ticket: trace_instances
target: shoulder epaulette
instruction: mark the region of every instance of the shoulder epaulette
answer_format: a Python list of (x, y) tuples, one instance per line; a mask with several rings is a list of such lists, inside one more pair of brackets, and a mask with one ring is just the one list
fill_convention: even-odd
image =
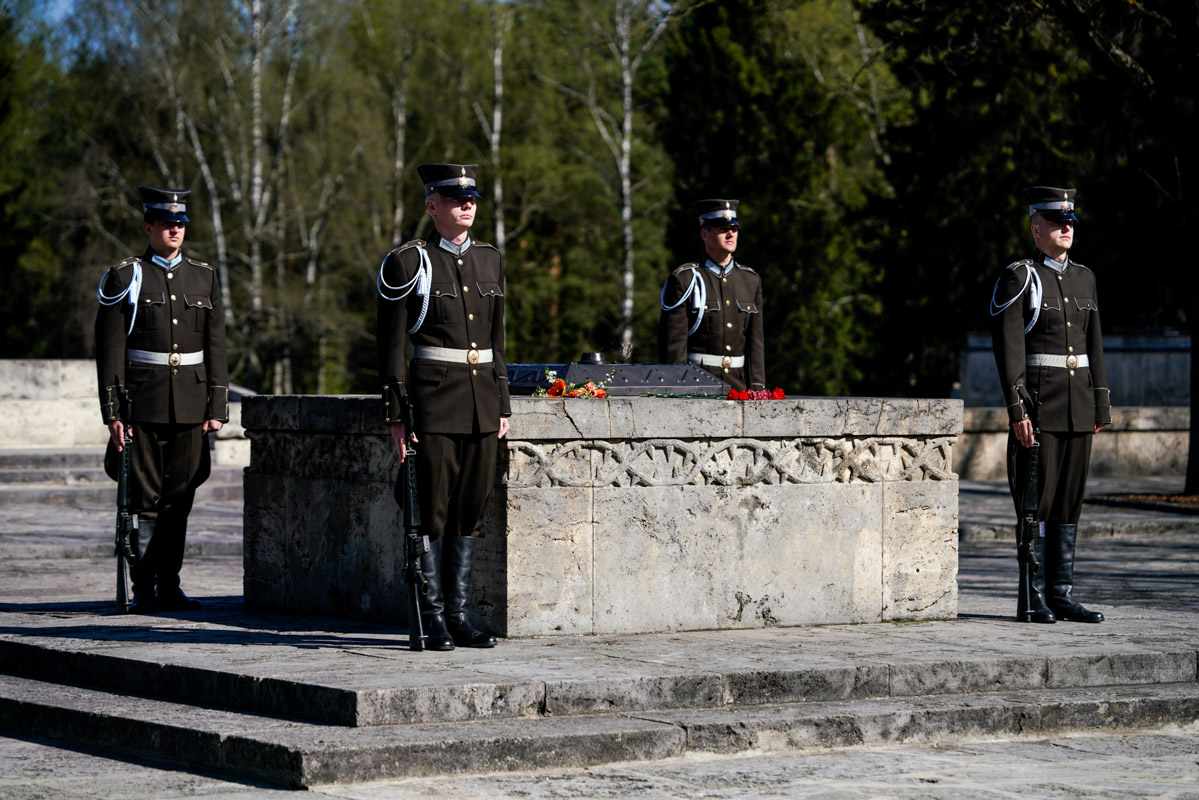
[(498, 248), (494, 245), (490, 243), (481, 241), (472, 240), (472, 246), (480, 246), (495, 250), (498, 252)]
[(672, 271), (672, 274), (678, 274), (685, 270), (689, 269), (693, 269), (698, 267), (698, 262), (692, 262), (680, 266), (676, 268)]
[(193, 265), (207, 268), (211, 270), (214, 268), (207, 263), (195, 259), (185, 255), (185, 258), (189, 263)]
[(1088, 271), (1088, 272), (1092, 272), (1092, 270), (1084, 265), (1073, 260), (1070, 261), (1070, 266), (1075, 266)]
[(751, 274), (758, 275), (758, 273), (750, 267), (744, 265), (740, 263), (735, 263), (735, 267), (739, 268), (751, 273)]
[(1020, 266), (1030, 266), (1033, 264), (1032, 259), (1025, 259), (1019, 260), (1008, 265), (1005, 269), (1013, 270)]
[(426, 245), (426, 241), (417, 239), (405, 242), (391, 252), (397, 254), (414, 247), (422, 247)]
[(126, 266), (129, 266), (140, 261), (140, 257), (136, 256), (130, 256), (109, 269), (119, 269)]

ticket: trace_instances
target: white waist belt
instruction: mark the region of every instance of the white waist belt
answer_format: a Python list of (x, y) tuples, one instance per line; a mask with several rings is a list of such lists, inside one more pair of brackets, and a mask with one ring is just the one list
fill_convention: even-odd
[(1026, 358), (1026, 366), (1065, 368), (1073, 369), (1077, 367), (1089, 368), (1089, 359), (1086, 354), (1076, 355), (1029, 354)]
[(173, 352), (171, 353), (147, 351), (134, 349), (126, 349), (126, 360), (135, 363), (156, 365), (183, 366), (190, 366), (204, 363), (204, 351), (188, 353)]
[(745, 361), (745, 356), (723, 356), (698, 353), (688, 353), (688, 360), (689, 362), (705, 366), (731, 368), (740, 368), (744, 367)]
[(414, 350), (414, 357), (435, 361), (460, 364), (478, 364), (492, 363), (494, 358), (492, 349), (457, 349), (432, 346), (416, 346)]

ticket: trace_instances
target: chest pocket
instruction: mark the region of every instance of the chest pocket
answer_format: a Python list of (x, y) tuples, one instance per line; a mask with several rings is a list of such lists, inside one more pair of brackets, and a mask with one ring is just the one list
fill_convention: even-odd
[(503, 293), (499, 284), (492, 282), (481, 282), (477, 284), (478, 293), (483, 297), (504, 297)]
[(751, 314), (756, 314), (760, 312), (760, 310), (754, 302), (750, 301), (744, 301), (738, 300), (736, 303), (737, 307), (741, 312)]
[(1084, 311), (1097, 311), (1098, 309), (1094, 298), (1084, 297), (1076, 297), (1075, 300), (1078, 309)]
[(461, 321), (462, 313), (457, 299), (458, 293), (456, 284), (452, 282), (435, 283), (430, 284), (430, 307), (429, 315), (435, 323), (446, 323), (457, 320)]
[(211, 298), (207, 296), (191, 295), (183, 295), (186, 308), (187, 325), (191, 331), (199, 331), (204, 329), (207, 314), (212, 308)]
[(167, 314), (165, 306), (166, 298), (165, 293), (149, 292), (142, 292), (139, 297), (139, 307), (134, 329), (143, 330), (159, 330), (165, 328), (167, 324)]
[(1042, 311), (1060, 311), (1062, 307), (1060, 298), (1052, 297), (1042, 299)]

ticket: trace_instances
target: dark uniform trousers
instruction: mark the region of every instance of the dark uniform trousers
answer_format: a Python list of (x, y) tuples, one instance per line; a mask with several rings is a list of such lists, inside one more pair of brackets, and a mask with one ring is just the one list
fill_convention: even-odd
[[(106, 424), (120, 418), (130, 423), (130, 410), (121, 410), (121, 390), (130, 392), (132, 432), (130, 490), (132, 509), (141, 522), (140, 556), (131, 576), (136, 590), (150, 600), (156, 582), (159, 594), (178, 587), (186, 536), (187, 520), (197, 489), (210, 475), (210, 456), (202, 425), (208, 419), (228, 421), (228, 390), (226, 344), (220, 292), (213, 267), (186, 257), (169, 271), (153, 263), (150, 249), (139, 259), (129, 259), (108, 271), (101, 288), (107, 296), (116, 295), (131, 283), (133, 263), (141, 262), (142, 280), (132, 332), (128, 330), (133, 307), (125, 300), (99, 309), (96, 322), (98, 380), (102, 414)], [(201, 364), (147, 364), (127, 359), (129, 348), (168, 354), (204, 352)], [(106, 471), (115, 479), (119, 457), (110, 440), (105, 460)]]
[[(1080, 516), (1084, 497), (1093, 437), (1091, 433), (1061, 433), (1042, 431), (1037, 439), (1040, 444), (1038, 458), (1038, 520), (1052, 520), (1059, 523), (1076, 524)], [(1022, 452), (1026, 450), (1017, 440), (1014, 433), (1009, 431), (1007, 447), (1007, 460), (1009, 484), (1017, 515), (1022, 513), (1027, 461)]]
[(667, 280), (662, 298), (666, 305), (675, 305), (692, 284), (693, 274), (703, 281), (706, 292), (705, 314), (694, 334), (686, 334), (695, 322), (698, 312), (694, 307), (694, 294), (673, 310), (662, 310), (659, 325), (659, 358), (662, 363), (687, 363), (689, 352), (721, 357), (745, 357), (744, 366), (704, 365), (704, 369), (738, 390), (765, 389), (764, 342), (762, 315), (762, 282), (756, 271), (735, 263), (726, 276), (720, 276), (704, 266), (688, 264), (675, 269)]
[[(402, 286), (413, 279), (421, 263), (420, 248), (426, 251), (432, 270), (429, 300), (421, 327), (409, 336), (406, 331), (419, 318), (424, 302), (415, 291), (403, 299), (379, 298), (377, 332), (379, 367), (388, 422), (404, 422), (403, 409), (413, 407), (423, 525), (431, 540), (446, 536), (479, 536), (483, 514), (494, 485), (499, 419), (511, 413), (504, 345), (503, 267), (501, 255), (491, 245), (476, 241), (459, 257), (440, 247), (436, 233), (427, 241), (414, 241), (401, 246), (386, 258), (380, 273), (389, 286)], [(439, 347), (459, 351), (493, 351), (491, 363), (456, 363), (415, 356), (409, 365), (405, 360), (405, 339), (415, 347)]]

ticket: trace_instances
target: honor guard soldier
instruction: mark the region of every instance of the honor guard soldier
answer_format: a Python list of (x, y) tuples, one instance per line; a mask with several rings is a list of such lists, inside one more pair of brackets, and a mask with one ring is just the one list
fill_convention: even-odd
[[(215, 269), (182, 253), (187, 223), (186, 202), (190, 192), (142, 186), (143, 230), (150, 242), (143, 256), (129, 258), (105, 272), (98, 289), (99, 308), (96, 320), (97, 371), (102, 416), (111, 433), (105, 465), (111, 477), (116, 475), (117, 453), (123, 449), (126, 422), (132, 429), (130, 485), (132, 508), (140, 523), (129, 544), (137, 559), (132, 571), (133, 597), (130, 612), (197, 610), (202, 605), (181, 591), (180, 580), (188, 518), (197, 488), (211, 473), (207, 433), (218, 431), (228, 419), (228, 380), (225, 330), (220, 290)], [(123, 393), (128, 392), (131, 408), (122, 407)]]
[(1077, 524), (1082, 507), (1093, 435), (1112, 422), (1105, 366), (1095, 274), (1069, 256), (1075, 232), (1074, 189), (1035, 186), (1024, 190), (1036, 255), (1008, 265), (997, 281), (992, 295), (993, 345), (1011, 427), (1007, 447), (1009, 483), (1019, 515), (1031, 459), (1018, 457), (1038, 442), (1036, 519), (1040, 529), (1031, 533), (1032, 570), (1027, 579), (1031, 592), (1020, 592), (1018, 618), (1047, 624), (1060, 620), (1094, 623), (1103, 621), (1103, 614), (1083, 608), (1072, 596)]
[[(409, 241), (385, 256), (378, 275), (377, 349), (385, 412), (400, 461), (406, 459), (408, 438), (417, 443), (417, 471), (422, 527), (432, 546), (419, 558), (426, 589), (421, 596), (421, 616), (429, 650), (452, 650), (455, 646), (494, 647), (497, 640), (469, 624), (466, 607), (475, 545), (482, 528), (483, 516), (494, 482), (499, 439), (507, 434), (511, 411), (505, 357), (503, 257), (494, 246), (469, 238), (477, 206), (476, 165), (426, 164), (418, 167), (435, 233), (426, 240)], [(405, 340), (413, 345), (413, 360), (405, 364)], [(410, 407), (415, 430), (408, 430), (405, 421)]]
[(662, 363), (696, 363), (737, 390), (760, 390), (765, 388), (761, 280), (757, 272), (734, 261), (739, 231), (737, 215), (738, 200), (709, 199), (692, 205), (698, 216), (705, 255), (702, 262), (685, 264), (674, 270), (662, 288), (659, 330), (659, 358)]

